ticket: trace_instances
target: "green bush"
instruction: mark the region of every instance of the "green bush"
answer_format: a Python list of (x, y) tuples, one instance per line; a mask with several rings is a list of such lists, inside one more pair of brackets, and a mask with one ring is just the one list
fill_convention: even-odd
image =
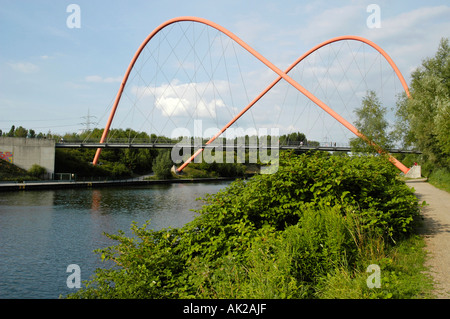
[(280, 298), (302, 298), (311, 296), (319, 279), (337, 267), (348, 262), (343, 251), (352, 252), (356, 251), (356, 246), (351, 233), (353, 222), (351, 218), (345, 218), (342, 214), (341, 208), (324, 207), (318, 210), (306, 209), (298, 224), (287, 227), (284, 231), (278, 232), (263, 231), (255, 238), (250, 247), (244, 254), (243, 262), (236, 262), (236, 258), (232, 258), (228, 255), (220, 261), (222, 262), (211, 275), (204, 277), (205, 282), (201, 282), (201, 287), (210, 286), (200, 297), (211, 298), (261, 298), (265, 299)]
[(104, 169), (107, 169), (110, 173), (112, 178), (117, 179), (126, 178), (131, 176), (132, 172), (125, 164), (118, 162), (114, 163), (109, 163), (104, 166)]
[(173, 163), (170, 156), (171, 156), (170, 152), (164, 151), (163, 151), (156, 157), (153, 163), (153, 170), (156, 176), (161, 179), (168, 179), (172, 177), (171, 168), (173, 164)]
[(306, 298), (313, 298), (322, 280), (339, 269), (351, 270), (358, 266), (362, 256), (383, 247), (385, 241), (391, 243), (404, 237), (412, 231), (414, 217), (419, 213), (418, 202), (412, 191), (398, 177), (395, 168), (384, 157), (338, 157), (320, 153), (297, 156), (292, 153), (280, 153), (280, 168), (275, 174), (258, 175), (247, 181), (238, 180), (217, 194), (204, 196), (205, 205), (198, 211), (199, 215), (191, 222), (179, 229), (147, 230), (146, 225), (140, 228), (135, 223), (132, 227), (134, 236), (128, 239), (122, 231), (117, 235), (107, 235), (119, 244), (98, 251), (103, 259), (113, 261), (116, 266), (109, 269), (99, 269), (86, 287), (70, 297), (109, 298)]
[(25, 170), (15, 165), (4, 160), (0, 160), (0, 181), (19, 181), (21, 182), (25, 180), (36, 180), (37, 178), (33, 176), (32, 176)]
[(59, 173), (73, 173), (80, 177), (87, 177), (100, 176), (105, 177), (113, 175), (108, 170), (110, 167), (107, 165), (100, 165), (94, 166), (89, 163), (92, 159), (94, 155), (89, 149), (71, 150), (59, 149), (55, 149), (55, 171)]
[(29, 170), (28, 168), (28, 173), (33, 176), (38, 178), (43, 175), (47, 173), (46, 169), (43, 167), (37, 164), (33, 164)]
[(433, 185), (448, 192), (450, 192), (450, 169), (448, 168), (435, 168), (431, 173), (429, 177), (429, 182)]

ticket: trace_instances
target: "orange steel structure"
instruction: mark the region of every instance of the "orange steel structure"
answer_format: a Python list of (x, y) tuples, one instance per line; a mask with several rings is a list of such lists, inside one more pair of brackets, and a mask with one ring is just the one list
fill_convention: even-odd
[[(333, 38), (318, 45), (307, 52), (300, 57), (285, 71), (281, 70), (230, 31), (219, 25), (206, 19), (195, 17), (179, 17), (167, 21), (155, 29), (144, 41), (138, 49), (128, 67), (123, 79), (101, 138), (100, 143), (104, 143), (108, 134), (113, 119), (122, 95), (125, 86), (132, 69), (139, 56), (149, 41), (160, 31), (164, 28), (174, 23), (185, 21), (198, 22), (209, 26), (223, 33), (232, 39), (277, 74), (278, 78), (274, 81), (249, 104), (214, 136), (205, 144), (210, 144), (238, 119), (259, 100), (282, 79), (286, 81), (338, 121), (357, 136), (361, 138), (374, 147), (378, 152), (387, 154), (392, 164), (393, 164), (405, 174), (410, 170), (390, 154), (386, 152), (380, 147), (371, 141), (350, 123), (319, 99), (290, 77), (287, 73), (290, 71), (305, 58), (315, 51), (328, 44), (339, 41), (348, 40), (360, 41), (369, 45), (378, 51), (387, 61), (393, 69), (400, 81), (408, 97), (410, 96), (408, 87), (401, 73), (393, 61), (383, 49), (374, 43), (364, 38), (356, 36), (345, 36)], [(191, 161), (203, 151), (201, 147), (185, 162), (177, 169), (178, 172), (182, 171)], [(97, 164), (102, 149), (98, 148), (92, 164)]]

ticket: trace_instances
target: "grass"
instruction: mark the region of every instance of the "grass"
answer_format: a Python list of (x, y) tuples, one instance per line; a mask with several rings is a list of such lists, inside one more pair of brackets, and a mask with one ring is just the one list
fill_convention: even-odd
[(177, 175), (175, 175), (177, 179), (178, 178), (202, 178), (217, 177), (217, 175), (212, 172), (208, 172), (200, 169), (194, 168), (193, 165), (187, 165), (183, 170), (181, 174)]
[(36, 178), (32, 176), (25, 170), (13, 164), (3, 160), (0, 160), (0, 181), (20, 181), (20, 182), (24, 180), (36, 180)]
[[(213, 178), (220, 177), (219, 173), (215, 171), (209, 171), (202, 169), (194, 163), (192, 163), (184, 168), (180, 174), (176, 174), (172, 173), (171, 179), (184, 179), (205, 178)], [(246, 164), (245, 174), (252, 174), (259, 173), (259, 166), (255, 164)], [(150, 176), (145, 179), (152, 180), (156, 180), (159, 178), (155, 175), (156, 176)], [(242, 177), (241, 175), (237, 177)]]
[[(319, 278), (317, 283), (310, 286), (300, 283), (293, 277), (290, 270), (292, 266), (292, 253), (297, 250), (283, 249), (284, 245), (277, 241), (275, 245), (263, 246), (269, 242), (270, 238), (264, 239), (261, 245), (252, 246), (251, 261), (243, 266), (236, 263), (230, 259), (223, 263), (219, 272), (211, 273), (211, 269), (196, 269), (195, 271), (207, 274), (207, 278), (216, 278), (214, 285), (214, 293), (201, 296), (207, 298), (249, 298), (276, 299), (295, 298), (340, 299), (433, 299), (433, 281), (425, 264), (427, 257), (424, 238), (416, 233), (395, 243), (386, 243), (385, 239), (378, 235), (360, 232), (356, 227), (354, 235), (354, 239), (358, 247), (358, 252), (355, 264), (349, 265), (343, 258), (339, 266)], [(369, 267), (375, 265), (379, 267), (380, 288), (369, 287), (368, 282), (374, 273)], [(295, 236), (287, 236), (287, 244), (295, 246)], [(336, 226), (336, 221), (329, 224)], [(331, 263), (331, 255), (327, 260)], [(304, 267), (301, 273), (305, 273)], [(313, 235), (312, 240), (317, 236)]]
[[(187, 179), (200, 178), (204, 178), (217, 177), (217, 175), (212, 173), (201, 170), (187, 166), (183, 171), (181, 174), (175, 174), (172, 172), (170, 179)], [(160, 179), (158, 176), (154, 175), (152, 176), (146, 177), (147, 180), (156, 180)]]
[[(423, 237), (417, 235), (413, 235), (397, 244), (397, 245), (380, 249), (377, 254), (367, 254), (359, 263), (359, 267), (350, 272), (347, 267), (342, 267), (322, 280), (316, 293), (318, 298), (333, 299), (428, 299), (433, 298), (433, 282), (424, 265), (427, 255), (426, 251), (424, 250), (425, 244)], [(367, 282), (368, 278), (374, 273), (372, 271), (366, 272), (368, 265), (378, 265), (380, 268), (380, 276), (381, 288), (369, 288)], [(371, 242), (368, 247), (380, 247), (380, 243), (375, 243)]]
[(434, 186), (445, 191), (450, 192), (450, 171), (444, 168), (434, 169), (433, 171), (430, 175), (428, 179), (428, 182)]

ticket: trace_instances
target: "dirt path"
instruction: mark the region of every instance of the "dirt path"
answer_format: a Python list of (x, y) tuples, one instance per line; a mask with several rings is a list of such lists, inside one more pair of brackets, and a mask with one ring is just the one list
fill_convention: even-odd
[(417, 191), (415, 193), (420, 201), (426, 201), (428, 205), (422, 208), (424, 219), (424, 223), (422, 233), (425, 237), (426, 247), (430, 257), (426, 264), (431, 269), (431, 274), (436, 282), (436, 290), (435, 292), (436, 298), (450, 298), (450, 194), (442, 190), (438, 189), (426, 182), (422, 181), (415, 181), (411, 180), (406, 183)]

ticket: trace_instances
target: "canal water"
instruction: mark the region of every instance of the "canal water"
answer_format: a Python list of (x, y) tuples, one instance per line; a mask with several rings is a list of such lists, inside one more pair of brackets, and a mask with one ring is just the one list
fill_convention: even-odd
[(149, 228), (157, 230), (169, 227), (180, 227), (193, 219), (196, 213), (190, 210), (200, 208), (203, 202), (196, 200), (208, 193), (215, 193), (231, 182), (215, 182), (179, 184), (149, 185), (141, 187), (34, 191), (6, 192), (0, 193), (0, 298), (51, 299), (74, 292), (76, 288), (67, 288), (67, 279), (74, 272), (67, 266), (74, 264), (79, 266), (82, 281), (88, 280), (97, 268), (106, 266), (92, 250), (117, 244), (102, 233), (117, 234), (117, 230), (122, 230), (128, 235), (132, 234), (130, 227), (133, 221), (140, 226), (150, 220)]

